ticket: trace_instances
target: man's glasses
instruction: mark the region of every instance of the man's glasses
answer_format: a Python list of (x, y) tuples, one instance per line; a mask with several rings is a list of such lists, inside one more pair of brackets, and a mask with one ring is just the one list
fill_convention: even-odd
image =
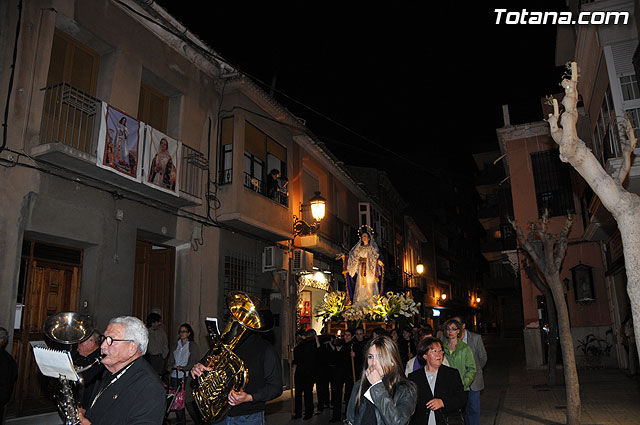
[(134, 342), (134, 340), (128, 339), (116, 339), (109, 336), (106, 336), (102, 335), (101, 340), (101, 344), (102, 342), (102, 341), (106, 341), (107, 345), (110, 346), (115, 342), (119, 341), (124, 342)]

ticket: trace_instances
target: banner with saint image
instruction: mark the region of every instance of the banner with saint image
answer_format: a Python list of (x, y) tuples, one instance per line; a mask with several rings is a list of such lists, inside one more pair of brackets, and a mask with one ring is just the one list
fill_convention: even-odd
[(178, 196), (179, 184), (179, 172), (182, 143), (147, 125), (145, 137), (145, 152), (143, 176), (143, 182), (147, 185), (174, 195)]
[(144, 124), (132, 117), (110, 106), (106, 102), (102, 102), (100, 127), (98, 139), (97, 158), (97, 166), (109, 170), (135, 181), (141, 181), (141, 170), (140, 163)]

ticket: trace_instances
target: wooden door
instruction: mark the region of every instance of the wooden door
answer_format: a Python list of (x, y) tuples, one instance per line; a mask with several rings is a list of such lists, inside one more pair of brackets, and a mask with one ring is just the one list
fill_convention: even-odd
[(174, 265), (175, 251), (173, 247), (156, 245), (146, 241), (138, 240), (136, 244), (136, 254), (134, 284), (133, 315), (139, 317), (144, 321), (153, 308), (160, 308), (165, 330), (169, 338), (170, 347), (174, 341), (176, 332), (173, 323)]
[(32, 259), (28, 264), (28, 273), (25, 302), (23, 313), (22, 329), (16, 331), (15, 338), (17, 343), (13, 345), (18, 350), (14, 354), (18, 364), (19, 372), (15, 395), (15, 403), (16, 413), (20, 414), (25, 410), (35, 412), (42, 408), (46, 411), (50, 404), (45, 401), (51, 398), (48, 388), (49, 379), (44, 377), (40, 372), (34, 358), (30, 342), (47, 340), (43, 331), (44, 322), (48, 316), (65, 311), (75, 311), (77, 307), (80, 285), (80, 266), (66, 265)]

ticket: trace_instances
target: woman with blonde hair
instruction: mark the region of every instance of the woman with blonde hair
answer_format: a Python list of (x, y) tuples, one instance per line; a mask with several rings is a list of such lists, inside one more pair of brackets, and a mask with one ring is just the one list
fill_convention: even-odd
[(364, 364), (361, 379), (354, 384), (347, 410), (347, 423), (354, 425), (403, 425), (408, 424), (415, 409), (417, 396), (416, 385), (405, 377), (397, 347), (391, 338), (387, 336), (380, 336), (370, 341), (365, 348), (366, 360)]

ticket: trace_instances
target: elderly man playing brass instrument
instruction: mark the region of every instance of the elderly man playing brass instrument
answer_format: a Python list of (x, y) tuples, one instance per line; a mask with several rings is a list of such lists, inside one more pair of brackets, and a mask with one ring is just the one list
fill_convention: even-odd
[(146, 352), (148, 341), (148, 331), (143, 322), (135, 317), (121, 316), (111, 320), (104, 334), (104, 338), (101, 344), (101, 353), (105, 356), (102, 361), (106, 369), (105, 373), (95, 386), (88, 406), (80, 411), (81, 424), (105, 425), (110, 424), (162, 424), (164, 416), (165, 402), (165, 392), (157, 374), (142, 357)]

